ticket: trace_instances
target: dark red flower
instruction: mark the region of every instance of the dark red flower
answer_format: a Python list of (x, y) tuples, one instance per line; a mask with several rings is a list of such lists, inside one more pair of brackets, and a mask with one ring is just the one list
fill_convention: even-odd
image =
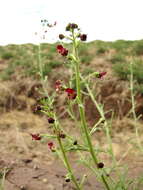
[(50, 142), (49, 141), (48, 146), (51, 151), (54, 145), (53, 142)]
[(77, 95), (77, 94), (75, 90), (70, 88), (65, 89), (66, 93), (67, 92), (69, 99), (75, 99)]
[(54, 123), (56, 121), (52, 118), (48, 118), (48, 122), (50, 123)]
[(87, 37), (87, 35), (85, 34), (81, 34), (80, 37), (81, 42), (82, 41), (86, 41)]
[(32, 140), (41, 140), (41, 136), (38, 134), (29, 134), (32, 136)]
[(105, 75), (106, 75), (107, 72), (102, 72), (98, 74), (97, 77), (97, 78), (101, 78)]
[(57, 45), (57, 49), (58, 53), (59, 53), (63, 56), (67, 56), (68, 54), (68, 50), (61, 45)]

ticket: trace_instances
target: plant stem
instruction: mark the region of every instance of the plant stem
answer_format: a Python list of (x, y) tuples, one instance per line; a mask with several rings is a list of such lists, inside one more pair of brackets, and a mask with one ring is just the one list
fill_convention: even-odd
[(44, 79), (43, 76), (43, 66), (41, 58), (41, 44), (39, 42), (38, 49), (38, 60), (40, 73), (41, 81), (45, 80)]
[(133, 69), (132, 64), (133, 64), (131, 61), (130, 66), (130, 70), (131, 74), (130, 79), (130, 87), (131, 95), (132, 109), (133, 118), (134, 118), (135, 123), (134, 127), (135, 125), (135, 132), (138, 145), (139, 149), (140, 147), (141, 152), (143, 152), (143, 149), (140, 141), (139, 136), (138, 128), (136, 124), (137, 124), (137, 119), (135, 111), (135, 102), (133, 90), (134, 86), (133, 85)]
[(110, 153), (112, 154), (112, 158), (114, 162), (114, 165), (116, 165), (116, 159), (114, 155), (112, 144), (112, 142), (109, 129), (108, 124), (105, 118), (105, 115), (103, 110), (96, 100), (93, 94), (91, 89), (90, 88), (88, 84), (80, 74), (80, 77), (83, 81), (84, 82), (90, 96), (97, 109), (100, 114), (101, 117), (104, 122), (104, 126), (108, 142), (109, 146)]
[[(91, 141), (90, 136), (86, 122), (85, 115), (84, 107), (83, 106), (81, 97), (80, 80), (79, 61), (78, 54), (78, 53), (76, 45), (76, 41), (74, 33), (74, 31), (72, 31), (73, 41), (73, 55), (74, 55), (76, 59), (75, 64), (76, 81), (77, 94), (78, 102), (78, 103), (80, 115), (82, 125), (85, 135), (89, 148), (90, 153), (94, 162), (97, 168), (98, 162), (98, 161), (94, 151), (93, 146)], [(108, 183), (107, 183), (105, 178), (103, 174), (102, 173), (101, 178), (107, 190), (110, 190)]]
[(57, 138), (60, 148), (60, 149), (62, 153), (64, 162), (68, 171), (68, 173), (69, 173), (71, 178), (77, 189), (77, 190), (81, 190), (81, 188), (76, 179), (73, 173), (71, 168), (67, 157), (62, 143), (61, 139), (57, 134)]

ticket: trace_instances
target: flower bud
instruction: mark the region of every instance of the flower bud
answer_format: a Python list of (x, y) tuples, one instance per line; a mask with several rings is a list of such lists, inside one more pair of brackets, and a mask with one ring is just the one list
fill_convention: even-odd
[(101, 162), (97, 164), (98, 169), (99, 168), (103, 168), (104, 167), (104, 163)]
[(59, 34), (59, 39), (61, 39), (61, 40), (65, 38), (66, 37), (62, 34)]
[(87, 39), (87, 35), (85, 34), (81, 34), (80, 37), (81, 42), (82, 41), (86, 41)]
[(59, 137), (62, 138), (66, 138), (66, 135), (64, 134), (59, 134)]
[(66, 182), (70, 182), (70, 178), (66, 178), (65, 180)]
[(51, 124), (55, 122), (56, 121), (52, 118), (48, 118), (48, 122)]
[(78, 25), (74, 23), (72, 23), (71, 25), (70, 23), (70, 28), (74, 29), (78, 28)]
[(76, 139), (73, 143), (73, 145), (77, 145), (77, 141)]

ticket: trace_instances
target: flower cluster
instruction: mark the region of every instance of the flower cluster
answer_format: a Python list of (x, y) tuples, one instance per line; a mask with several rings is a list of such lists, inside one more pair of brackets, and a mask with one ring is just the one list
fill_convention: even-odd
[(57, 49), (58, 53), (59, 53), (63, 56), (67, 56), (68, 54), (68, 50), (61, 45), (57, 45)]
[(69, 31), (74, 29), (78, 29), (78, 25), (74, 23), (69, 23), (66, 27), (66, 31)]

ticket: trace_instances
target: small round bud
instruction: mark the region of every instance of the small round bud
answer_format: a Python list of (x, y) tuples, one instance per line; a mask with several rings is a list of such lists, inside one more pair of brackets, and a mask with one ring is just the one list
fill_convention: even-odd
[(81, 42), (82, 41), (86, 41), (87, 39), (87, 35), (85, 34), (81, 34), (80, 37)]
[(104, 167), (104, 163), (101, 162), (97, 164), (98, 169), (99, 168), (103, 168)]
[(34, 114), (35, 113), (42, 110), (41, 106), (39, 105), (35, 106), (33, 109)]
[(59, 134), (59, 137), (62, 138), (66, 138), (66, 135), (64, 134)]
[(69, 26), (73, 29), (79, 28), (78, 27), (78, 25), (74, 23), (73, 23)]
[(61, 39), (61, 40), (65, 38), (66, 37), (62, 34), (59, 34), (59, 39)]
[(36, 109), (37, 111), (41, 111), (42, 109), (40, 105), (37, 105)]
[(73, 144), (73, 145), (77, 145), (77, 140), (75, 140)]
[(70, 178), (66, 178), (65, 180), (66, 182), (70, 182)]
[(104, 124), (105, 123), (105, 119), (100, 122)]
[(48, 118), (48, 121), (50, 124), (55, 122), (56, 121), (52, 118)]

